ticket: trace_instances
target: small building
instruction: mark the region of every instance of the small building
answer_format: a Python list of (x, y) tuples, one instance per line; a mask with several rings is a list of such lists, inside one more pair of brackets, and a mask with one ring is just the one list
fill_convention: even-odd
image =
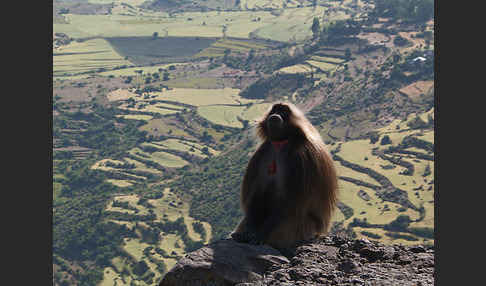
[(415, 58), (410, 62), (414, 63), (418, 63), (416, 62), (421, 63), (422, 63), (426, 61), (427, 59), (423, 57), (419, 57), (421, 56)]

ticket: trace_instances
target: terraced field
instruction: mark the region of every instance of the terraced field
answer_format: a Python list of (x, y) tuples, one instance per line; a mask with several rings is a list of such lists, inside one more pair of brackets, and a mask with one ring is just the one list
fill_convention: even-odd
[[(184, 218), (184, 225), (187, 231), (187, 235), (194, 241), (201, 241), (207, 244), (211, 238), (211, 228), (208, 223), (198, 221), (189, 216), (189, 202), (182, 200), (173, 193), (170, 189), (166, 188), (161, 199), (151, 199), (146, 202), (152, 206), (150, 209), (145, 206), (138, 203), (140, 198), (138, 195), (129, 195), (115, 196), (105, 210), (109, 212), (142, 215), (153, 213), (155, 217), (150, 223), (161, 223), (174, 222), (180, 218)], [(175, 265), (178, 258), (185, 254), (185, 245), (180, 233), (168, 233), (161, 231), (159, 241), (155, 244), (145, 242), (140, 238), (124, 238), (122, 248), (132, 259), (138, 263), (142, 261), (146, 264), (150, 272), (154, 273), (153, 281), (157, 281), (164, 273), (158, 268), (158, 264), (164, 265), (166, 271)], [(101, 285), (113, 285), (114, 281), (122, 285), (128, 285), (134, 279), (139, 280), (137, 285), (152, 285), (141, 281), (139, 276), (134, 273), (133, 264), (129, 263), (126, 258), (120, 257), (115, 257), (112, 261), (112, 267), (106, 267), (104, 270), (104, 279)], [(132, 222), (120, 220), (110, 220), (113, 222), (127, 225), (127, 227), (132, 228), (140, 235), (140, 228), (151, 229), (148, 222)], [(204, 240), (201, 234), (194, 229), (193, 223), (201, 223), (205, 233)], [(129, 209), (122, 207), (113, 207), (115, 201), (119, 204), (128, 203)]]
[(145, 152), (139, 148), (135, 147), (136, 148), (130, 149), (128, 153), (137, 159), (146, 160), (159, 164), (159, 165), (171, 168), (179, 168), (189, 164), (190, 163), (181, 158), (177, 156), (163, 151), (159, 151), (151, 153)]
[(315, 78), (319, 78), (319, 81), (325, 80), (337, 70), (341, 66), (346, 63), (346, 60), (342, 58), (344, 54), (344, 51), (334, 51), (330, 52), (326, 50), (321, 50), (323, 51), (318, 51), (311, 55), (310, 58), (302, 63), (289, 66), (281, 68), (276, 72), (283, 73), (288, 73), (292, 74), (299, 73), (308, 74), (312, 73)]
[(68, 45), (64, 46), (53, 52), (53, 73), (54, 77), (73, 75), (81, 73), (102, 71), (104, 69), (109, 69), (125, 65), (131, 65), (131, 63), (118, 54), (106, 40), (102, 39), (94, 39), (81, 42), (72, 42)]
[[(58, 129), (62, 135), (68, 134), (76, 117), (96, 118), (108, 127), (114, 126), (113, 137), (124, 133), (119, 148), (113, 150), (81, 149), (73, 145), (55, 151), (74, 151), (76, 160), (87, 158), (90, 153), (98, 158), (90, 167), (103, 173), (108, 183), (118, 187), (105, 206), (106, 221), (126, 226), (129, 231), (119, 248), (128, 255), (113, 258), (110, 265), (103, 270), (103, 280), (99, 285), (153, 285), (186, 253), (210, 241), (213, 236), (211, 225), (190, 215), (191, 198), (176, 195), (197, 194), (197, 186), (184, 191), (161, 189), (159, 184), (177, 180), (180, 174), (189, 174), (195, 170), (184, 167), (201, 162), (213, 163), (211, 157), (220, 155), (241, 133), (239, 129), (253, 124), (272, 104), (261, 100), (249, 100), (239, 96), (240, 91), (262, 74), (258, 65), (239, 70), (229, 63), (221, 64), (221, 58), (229, 48), (235, 66), (242, 64), (236, 57), (254, 50), (266, 60), (273, 60), (277, 50), (264, 51), (270, 47), (293, 54), (286, 48), (296, 42), (310, 38), (312, 21), (316, 16), (322, 25), (359, 14), (366, 3), (360, 0), (320, 1), (315, 8), (310, 0), (240, 0), (240, 11), (175, 12), (171, 13), (151, 11), (140, 7), (151, 2), (140, 0), (88, 0), (84, 2), (114, 5), (106, 15), (86, 15), (76, 12), (57, 15), (54, 21), (54, 33), (64, 33), (75, 39), (65, 46), (58, 36), (54, 53), (54, 77), (58, 85), (56, 97), (62, 108), (55, 111), (61, 118)], [(424, 113), (410, 116), (405, 120), (396, 120), (377, 131), (379, 139), (372, 143), (370, 138), (335, 142), (330, 149), (334, 156), (339, 177), (340, 203), (333, 220), (343, 227), (352, 229), (358, 236), (387, 243), (433, 243), (434, 215), (434, 133), (430, 126), (423, 130), (408, 126), (418, 118), (428, 124), (434, 109)], [(324, 81), (338, 79), (333, 75), (349, 64), (352, 72), (360, 65), (346, 57), (346, 50), (326, 46), (313, 53), (297, 64), (281, 68), (278, 72), (312, 74), (315, 86)], [(433, 80), (422, 80), (392, 91), (418, 102), (433, 89)], [(71, 198), (62, 196), (70, 179), (69, 161), (64, 161), (66, 177), (55, 174), (53, 200), (57, 206)], [(303, 88), (286, 94), (285, 98), (303, 102), (310, 108), (319, 100), (306, 80)], [(393, 39), (381, 33), (367, 33), (364, 37), (378, 44), (385, 40), (387, 47), (393, 46)], [(348, 134), (347, 126), (333, 124), (321, 132), (332, 136)], [(79, 111), (92, 105), (94, 112), (89, 114), (73, 113), (79, 102)], [(223, 182), (213, 189), (217, 191), (234, 188)], [(416, 46), (423, 41), (411, 39), (413, 33), (402, 34)], [(93, 85), (93, 89), (81, 89), (88, 82)], [(219, 234), (219, 224), (213, 223), (215, 234)], [(222, 2), (207, 0), (208, 7)], [(136, 273), (139, 266), (148, 270), (141, 274)], [(96, 129), (89, 126), (80, 129), (90, 132)], [(55, 138), (59, 142), (77, 136)], [(407, 218), (400, 226), (397, 218)], [(391, 142), (382, 144), (386, 135)], [(319, 92), (328, 92), (321, 84)], [(84, 82), (76, 80), (94, 76)], [(96, 145), (91, 139), (85, 143)], [(350, 122), (360, 122), (355, 117)]]
[(155, 119), (150, 119), (147, 123), (139, 128), (142, 131), (147, 131), (150, 135), (157, 136), (165, 136), (169, 135), (173, 136), (187, 138), (185, 139), (195, 140), (195, 138), (183, 128), (175, 124), (172, 125), (163, 119), (153, 118)]
[(297, 64), (295, 65), (284, 67), (278, 70), (277, 72), (282, 73), (296, 74), (297, 73), (303, 73), (305, 74), (315, 72), (317, 71), (317, 69), (308, 64)]
[(243, 126), (242, 120), (248, 120), (251, 124), (262, 115), (271, 105), (270, 103), (263, 103), (259, 104), (254, 104), (250, 106), (240, 106), (218, 105), (213, 105), (203, 106), (198, 108), (198, 113), (203, 117), (214, 123), (221, 125), (227, 126), (231, 127), (242, 128)]
[[(158, 148), (164, 148), (176, 150), (189, 153), (200, 157), (205, 158), (208, 156), (207, 154), (215, 155), (216, 157), (220, 152), (197, 143), (192, 142), (178, 139), (168, 139), (163, 141), (155, 141), (151, 143), (144, 143), (142, 146), (145, 144), (148, 146), (152, 146)], [(202, 151), (207, 149), (206, 153)]]
[[(316, 7), (302, 6), (296, 1), (285, 1), (285, 9), (281, 9), (284, 5), (284, 1), (241, 1), (240, 6), (245, 10), (241, 11), (223, 11), (187, 12), (170, 15), (166, 13), (122, 7), (116, 4), (110, 15), (92, 15), (64, 14), (65, 22), (54, 24), (54, 33), (62, 32), (74, 38), (97, 37), (109, 38), (114, 37), (151, 37), (155, 31), (162, 37), (223, 37), (223, 25), (227, 26), (224, 34), (228, 37), (243, 38), (250, 38), (250, 33), (262, 38), (280, 41), (301, 40), (311, 36), (310, 27), (314, 17), (323, 18), (324, 21), (334, 21), (351, 17), (342, 10), (333, 10), (324, 17), (322, 15), (329, 8), (317, 5)], [(271, 7), (274, 11), (252, 10)]]
[(147, 74), (160, 73), (160, 69), (165, 70), (169, 68), (171, 66), (179, 66), (188, 65), (188, 63), (169, 63), (171, 64), (156, 65), (152, 66), (148, 66), (132, 67), (121, 69), (107, 71), (99, 73), (98, 75), (105, 76), (113, 76), (117, 77), (124, 76), (138, 76), (139, 74), (140, 73), (136, 72), (141, 70), (143, 74)]
[(251, 49), (256, 50), (263, 49), (267, 47), (265, 45), (247, 41), (232, 39), (220, 39), (209, 46), (209, 47), (194, 55), (194, 58), (198, 58), (207, 57), (207, 58), (214, 57), (222, 57), (226, 49), (228, 49), (234, 52), (248, 53)]
[(199, 106), (217, 104), (236, 104), (245, 103), (249, 101), (238, 96), (239, 89), (228, 88), (222, 89), (202, 89), (180, 88), (175, 88), (170, 90), (165, 90), (161, 92), (155, 92), (149, 93), (152, 95), (151, 100), (160, 100), (177, 102), (189, 105), (195, 106)]
[[(260, 114), (262, 107), (266, 108), (266, 104), (256, 104), (251, 107), (239, 106), (240, 103), (248, 101), (237, 96), (239, 90), (231, 89), (174, 89), (142, 95), (136, 94), (129, 90), (118, 89), (108, 94), (108, 101), (121, 101), (120, 109), (131, 113), (116, 116), (128, 119), (147, 121), (146, 125), (140, 127), (141, 130), (148, 131), (153, 135), (162, 134), (186, 139), (170, 139), (159, 141), (145, 142), (127, 152), (127, 157), (122, 160), (104, 159), (93, 165), (92, 169), (104, 171), (109, 174), (108, 182), (120, 187), (124, 187), (145, 181), (147, 175), (163, 175), (163, 168), (180, 168), (190, 164), (191, 160), (198, 158), (202, 159), (219, 154), (219, 152), (210, 147), (195, 143), (194, 134), (177, 126), (181, 124), (172, 124), (170, 119), (153, 118), (157, 115), (172, 115), (187, 109), (179, 104), (201, 105), (224, 102), (232, 104), (238, 104), (239, 112), (235, 116), (240, 116), (245, 120), (250, 117), (252, 118)], [(208, 134), (219, 140), (224, 134), (206, 127)], [(220, 110), (230, 109), (235, 106), (217, 105)], [(228, 126), (228, 122), (219, 122), (217, 119), (215, 123)], [(241, 123), (234, 127), (243, 127)]]
[[(347, 206), (352, 208), (352, 212), (342, 220), (344, 228), (351, 224), (356, 234), (361, 237), (397, 243), (411, 244), (420, 241), (427, 243), (433, 243), (432, 237), (419, 235), (417, 230), (423, 229), (429, 233), (433, 232), (434, 226), (434, 198), (433, 130), (410, 129), (408, 125), (417, 115), (411, 114), (406, 121), (397, 120), (378, 130), (379, 140), (373, 144), (367, 139), (339, 142), (333, 147), (340, 183), (340, 202)], [(407, 231), (394, 231), (395, 236), (385, 229), (397, 218), (404, 215), (409, 217), (410, 221), (407, 225)], [(433, 108), (431, 110), (418, 116), (427, 122), (429, 115), (433, 115)], [(381, 140), (384, 136), (388, 136), (392, 142), (383, 145)], [(387, 192), (394, 192), (393, 196), (386, 196)], [(362, 223), (356, 225), (355, 220)], [(339, 221), (340, 215), (334, 221)], [(369, 226), (364, 227), (363, 222)]]

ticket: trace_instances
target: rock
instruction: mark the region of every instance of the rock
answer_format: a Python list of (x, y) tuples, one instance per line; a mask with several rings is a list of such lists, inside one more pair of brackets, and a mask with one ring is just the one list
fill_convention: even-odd
[(337, 269), (346, 273), (358, 272), (359, 268), (359, 265), (354, 261), (350, 259), (346, 259), (338, 265)]
[(268, 246), (239, 243), (229, 239), (225, 239), (210, 244), (188, 254), (183, 258), (167, 273), (159, 286), (175, 286), (183, 285), (187, 286), (208, 285), (232, 285), (251, 282), (261, 280), (264, 272), (272, 265), (288, 263), (290, 261), (286, 257), (282, 256), (278, 251)]
[(415, 246), (413, 246), (409, 248), (409, 250), (415, 253), (422, 253), (426, 251), (426, 250), (423, 246), (419, 245)]
[(160, 284), (164, 286), (195, 285), (279, 286), (316, 285), (434, 285), (434, 249), (419, 245), (408, 247), (400, 245), (387, 245), (365, 239), (352, 239), (342, 236), (330, 235), (307, 241), (299, 242), (288, 252), (294, 255), (288, 259), (277, 250), (265, 245), (253, 245), (236, 242), (228, 239), (215, 242), (188, 254), (175, 265), (166, 275)]

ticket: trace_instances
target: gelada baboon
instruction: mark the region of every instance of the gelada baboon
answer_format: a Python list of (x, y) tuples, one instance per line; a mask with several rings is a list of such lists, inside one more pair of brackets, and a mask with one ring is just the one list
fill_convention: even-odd
[(330, 225), (331, 216), (337, 203), (337, 177), (333, 161), (324, 144), (320, 135), (299, 109), (291, 103), (277, 103), (257, 122), (256, 129), (258, 137), (263, 141), (249, 161), (243, 180), (240, 194), (241, 206), (245, 216), (231, 235), (235, 241), (257, 244), (266, 244), (281, 249), (291, 247), (296, 241), (309, 239), (327, 233)]

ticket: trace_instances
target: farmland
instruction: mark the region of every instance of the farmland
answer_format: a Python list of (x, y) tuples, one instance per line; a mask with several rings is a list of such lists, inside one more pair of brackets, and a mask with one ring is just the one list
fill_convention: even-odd
[(243, 120), (253, 121), (260, 117), (271, 105), (267, 103), (263, 103), (261, 104), (255, 104), (250, 107), (246, 106), (216, 105), (212, 105), (204, 106), (198, 108), (198, 113), (203, 117), (216, 124), (239, 128), (243, 127)]
[[(126, 272), (120, 270), (131, 264), (127, 262), (131, 260), (139, 263), (142, 261), (147, 265), (149, 271), (153, 273), (152, 281), (158, 280), (162, 274), (159, 269), (169, 269), (175, 264), (177, 259), (185, 253), (184, 249), (186, 245), (183, 241), (201, 241), (207, 243), (211, 238), (211, 228), (209, 224), (195, 220), (188, 215), (189, 204), (178, 197), (169, 189), (166, 188), (163, 192), (161, 198), (147, 200), (147, 203), (141, 204), (140, 197), (135, 195), (123, 196), (115, 196), (106, 209), (106, 211), (113, 213), (133, 215), (135, 214), (141, 216), (150, 214), (154, 215), (152, 220), (136, 224), (121, 220), (109, 220), (112, 222), (126, 225), (131, 228), (137, 233), (149, 233), (152, 225), (157, 224), (174, 223), (182, 219), (184, 223), (182, 226), (185, 230), (188, 238), (184, 237), (182, 232), (174, 231), (167, 227), (167, 232), (162, 232), (158, 238), (149, 242), (145, 240), (129, 237), (123, 238), (122, 250), (129, 256), (128, 261), (122, 257), (116, 257), (112, 260), (113, 267), (106, 267), (104, 270), (104, 278), (101, 285), (110, 285), (116, 280), (122, 280), (129, 281), (138, 275), (134, 274), (137, 269), (133, 266), (129, 266)], [(203, 229), (204, 235), (194, 229), (194, 223), (199, 223)], [(112, 206), (116, 203), (117, 206)]]
[[(286, 100), (298, 105), (320, 133), (334, 159), (339, 178), (339, 203), (332, 221), (332, 232), (389, 243), (416, 244), (434, 244), (434, 167), (434, 84), (431, 52), (433, 21), (416, 24), (409, 19), (396, 20), (393, 15), (384, 16), (367, 2), (350, 0), (338, 1), (286, 1), (281, 0), (201, 1), (174, 1), (166, 6), (164, 1), (55, 0), (53, 63), (53, 116), (54, 166), (53, 183), (54, 285), (87, 283), (91, 285), (154, 285), (186, 253), (226, 236), (242, 217), (238, 196), (246, 164), (259, 143), (254, 124), (275, 101)], [(315, 18), (319, 24), (319, 32), (311, 29)], [(426, 59), (415, 63), (417, 56)]]
[[(340, 184), (341, 193), (340, 202), (353, 207), (354, 213), (343, 221), (346, 227), (351, 223), (362, 229), (363, 226), (368, 227), (376, 233), (377, 225), (381, 225), (382, 228), (400, 215), (405, 215), (411, 220), (410, 229), (418, 227), (433, 229), (434, 205), (433, 167), (432, 160), (427, 157), (430, 151), (424, 150), (423, 147), (417, 148), (406, 145), (410, 138), (420, 138), (432, 133), (419, 131), (408, 128), (408, 124), (416, 117), (411, 114), (407, 120), (399, 122), (393, 122), (379, 129), (378, 136), (390, 138), (391, 142), (383, 145), (380, 140), (372, 144), (369, 140), (356, 140), (339, 143), (335, 154), (339, 156), (338, 172), (341, 177), (352, 178), (357, 181), (343, 180)], [(395, 201), (377, 197), (376, 188), (366, 188), (365, 185), (379, 186), (385, 184), (389, 184), (403, 191), (407, 200)], [(418, 237), (408, 232), (409, 241), (401, 241), (406, 244), (412, 244), (419, 239), (430, 244), (430, 237)], [(399, 150), (413, 151), (405, 155), (386, 151), (394, 147)], [(420, 115), (424, 117), (433, 114), (431, 110)], [(359, 172), (360, 176), (349, 172)], [(367, 223), (355, 223), (356, 220)], [(360, 236), (359, 231), (355, 232)]]
[(119, 66), (132, 64), (131, 63), (118, 54), (106, 40), (102, 39), (94, 39), (82, 42), (73, 42), (70, 44), (61, 48), (53, 54), (54, 70), (53, 68), (54, 76), (67, 75), (85, 72), (93, 72), (113, 68)]

